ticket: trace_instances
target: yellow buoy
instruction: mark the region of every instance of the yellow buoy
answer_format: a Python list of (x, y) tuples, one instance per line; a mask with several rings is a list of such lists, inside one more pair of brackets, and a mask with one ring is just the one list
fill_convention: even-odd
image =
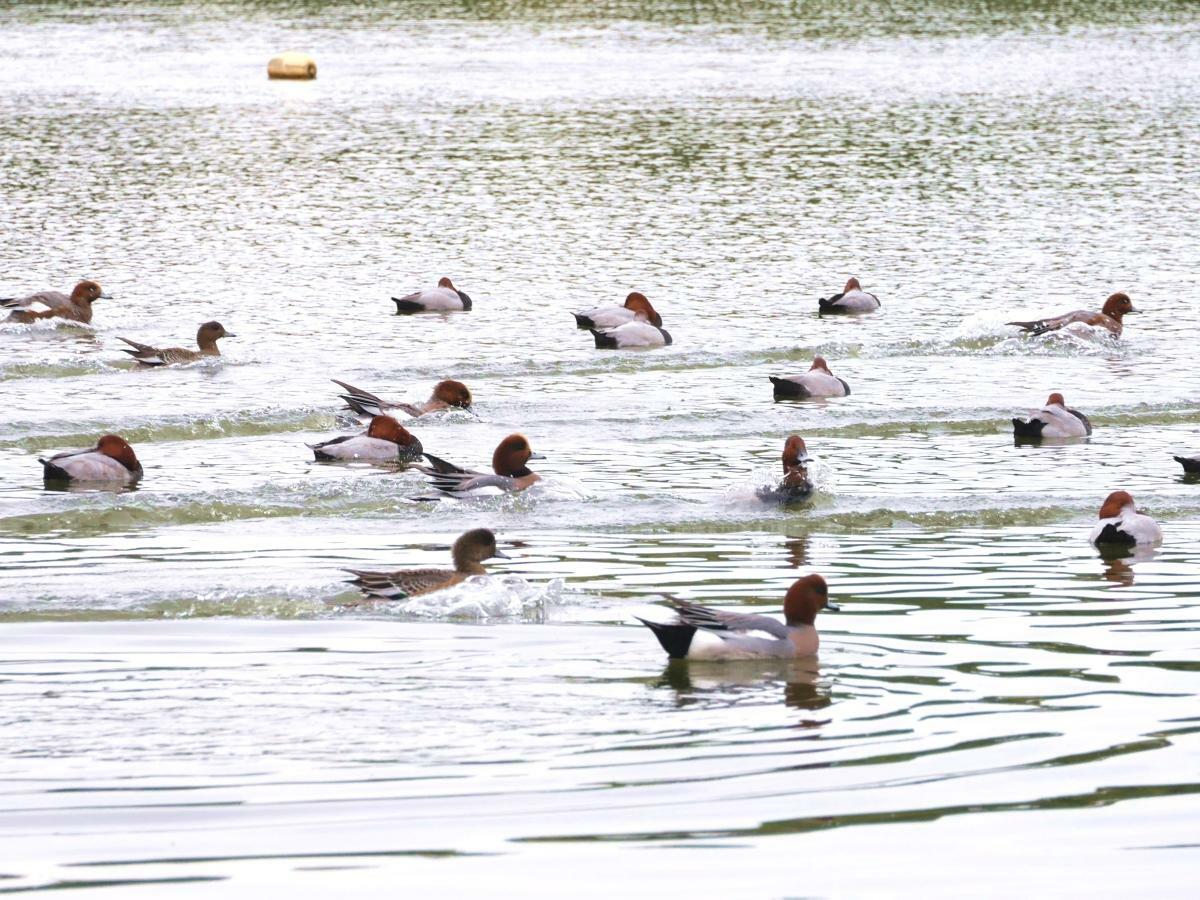
[(273, 79), (297, 79), (304, 80), (317, 78), (317, 67), (314, 59), (306, 53), (295, 51), (287, 51), (269, 60), (268, 66), (268, 78)]

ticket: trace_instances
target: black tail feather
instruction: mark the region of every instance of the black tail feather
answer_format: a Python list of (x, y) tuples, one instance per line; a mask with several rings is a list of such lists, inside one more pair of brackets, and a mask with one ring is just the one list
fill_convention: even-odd
[(1174, 459), (1181, 464), (1185, 472), (1195, 474), (1200, 473), (1200, 457), (1192, 458), (1173, 456)]
[(595, 322), (589, 317), (585, 315), (577, 313), (573, 313), (578, 328), (592, 330), (595, 326)]
[(1136, 545), (1136, 539), (1130, 534), (1121, 530), (1116, 524), (1110, 523), (1105, 526), (1095, 540), (1096, 545), (1131, 546)]
[(680, 623), (659, 623), (636, 617), (653, 632), (662, 647), (671, 659), (681, 659), (686, 657), (693, 637), (697, 629), (693, 626)]
[(796, 382), (773, 376), (769, 377), (774, 386), (774, 395), (776, 399), (783, 398), (805, 398), (809, 396), (809, 391), (802, 385)]
[(614, 349), (618, 347), (618, 343), (616, 338), (607, 333), (594, 329), (589, 329), (594, 337), (596, 348), (610, 348)]
[(1012, 421), (1014, 432), (1014, 438), (1020, 440), (1040, 440), (1042, 436), (1042, 432), (1047, 423), (1036, 418), (1032, 418), (1027, 421), (1014, 418)]
[(397, 314), (404, 314), (425, 311), (425, 307), (421, 304), (417, 302), (405, 299), (392, 297), (397, 306)]

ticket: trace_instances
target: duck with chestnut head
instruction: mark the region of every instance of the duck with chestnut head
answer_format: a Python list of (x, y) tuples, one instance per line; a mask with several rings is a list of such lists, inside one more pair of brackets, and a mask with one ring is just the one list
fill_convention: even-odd
[(436, 287), (421, 290), (405, 296), (391, 298), (397, 304), (397, 314), (406, 314), (424, 312), (468, 311), (472, 309), (472, 300), (467, 294), (457, 289), (449, 277), (441, 277)]
[(419, 469), (429, 476), (430, 484), (442, 492), (442, 497), (416, 499), (443, 499), (447, 497), (462, 498), (501, 493), (513, 493), (526, 490), (542, 479), (527, 467), (530, 460), (546, 458), (540, 454), (534, 453), (527, 438), (520, 434), (512, 434), (503, 439), (494, 450), (492, 461), (492, 474), (465, 469), (430, 454), (424, 454), (430, 465)]
[(92, 304), (98, 299), (112, 299), (110, 295), (105, 293), (97, 282), (90, 280), (83, 280), (76, 285), (69, 295), (54, 291), (45, 291), (26, 296), (0, 299), (0, 308), (6, 308), (12, 311), (4, 322), (29, 323), (41, 320), (57, 318), (89, 324), (92, 320)]
[(846, 396), (850, 394), (850, 387), (846, 381), (833, 375), (824, 357), (816, 356), (809, 370), (799, 375), (778, 377), (770, 375), (775, 399), (799, 400)]
[(371, 417), (397, 410), (415, 418), (429, 413), (452, 409), (470, 410), (473, 402), (472, 394), (466, 385), (456, 380), (442, 380), (435, 385), (428, 400), (416, 403), (385, 400), (371, 393), (336, 379), (331, 379), (347, 392), (340, 396), (351, 410), (360, 415)]
[(1092, 432), (1092, 426), (1089, 419), (1083, 414), (1066, 406), (1063, 395), (1056, 391), (1049, 396), (1043, 408), (1034, 412), (1025, 420), (1013, 418), (1014, 437), (1018, 441), (1037, 441), (1044, 438), (1055, 439), (1088, 437)]
[(305, 445), (313, 450), (316, 461), (365, 461), (383, 463), (411, 463), (421, 457), (423, 449), (420, 441), (391, 416), (380, 415), (373, 418), (366, 432), (358, 435), (345, 435), (315, 444)]
[(1016, 326), (1033, 335), (1039, 335), (1075, 324), (1085, 325), (1106, 330), (1115, 337), (1121, 337), (1123, 330), (1123, 319), (1125, 315), (1138, 313), (1129, 296), (1122, 291), (1109, 296), (1100, 311), (1077, 310), (1052, 317), (1028, 321), (1013, 321), (1005, 324)]
[(830, 601), (827, 584), (820, 575), (810, 574), (795, 581), (786, 593), (783, 606), (784, 623), (764, 615), (726, 612), (679, 600), (671, 601), (676, 617), (675, 622), (661, 623), (639, 618), (655, 635), (662, 647), (671, 659), (707, 660), (787, 659), (815, 655), (819, 648), (819, 637), (816, 626), (816, 616), (823, 609), (835, 611), (839, 608)]
[(101, 436), (94, 447), (58, 453), (46, 459), (38, 458), (43, 467), (43, 476), (46, 483), (111, 482), (128, 484), (139, 480), (143, 473), (142, 467), (130, 444), (119, 435), (108, 434)]
[(1162, 529), (1151, 517), (1140, 512), (1136, 508), (1133, 497), (1126, 491), (1121, 490), (1110, 493), (1099, 510), (1099, 519), (1089, 534), (1089, 542), (1101, 549), (1116, 547), (1132, 547), (1140, 545), (1153, 545), (1162, 541)]
[(648, 322), (658, 328), (662, 328), (662, 319), (644, 294), (636, 290), (628, 294), (622, 306), (602, 306), (573, 314), (578, 328), (604, 330), (618, 327), (629, 322), (638, 321)]
[(878, 310), (881, 304), (875, 295), (862, 290), (858, 277), (851, 277), (847, 281), (841, 293), (835, 294), (828, 298), (819, 298), (819, 311), (820, 315), (829, 314), (855, 314), (871, 312)]

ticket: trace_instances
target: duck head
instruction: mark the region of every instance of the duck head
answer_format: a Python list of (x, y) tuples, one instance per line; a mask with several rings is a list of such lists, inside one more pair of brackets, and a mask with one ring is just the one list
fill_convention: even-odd
[(1099, 518), (1102, 519), (1119, 517), (1126, 508), (1135, 511), (1134, 500), (1128, 492), (1122, 490), (1110, 493), (1099, 510)]
[(1063, 395), (1058, 392), (1053, 392), (1048, 398), (1046, 402), (1046, 406), (1056, 405), (1065, 407), (1065, 401)]
[(395, 418), (385, 415), (379, 415), (372, 418), (366, 436), (392, 442), (400, 446), (410, 446), (417, 442), (416, 438), (401, 425)]
[(529, 459), (545, 459), (542, 455), (533, 453), (528, 441), (522, 434), (512, 434), (504, 439), (496, 448), (493, 455), (493, 469), (496, 474), (511, 477), (521, 477), (531, 474), (527, 466)]
[(655, 327), (662, 328), (662, 317), (656, 312), (644, 294), (635, 291), (628, 294), (624, 303), (624, 307), (642, 316)]
[(785, 472), (793, 468), (798, 467), (809, 461), (805, 443), (799, 435), (791, 435), (786, 440), (782, 455), (783, 468)]
[(829, 601), (827, 584), (822, 576), (815, 574), (810, 574), (795, 581), (786, 594), (784, 602), (784, 615), (788, 626), (813, 625), (817, 614), (822, 608), (835, 611), (839, 608)]
[(497, 550), (495, 535), (490, 529), (480, 528), (463, 533), (454, 543), (452, 553), (456, 566), (463, 564), (475, 565), (491, 558), (497, 558), (506, 559), (511, 558)]
[(87, 304), (89, 305), (98, 299), (111, 299), (110, 295), (104, 293), (101, 287), (97, 282), (90, 280), (82, 280), (73, 288), (70, 298), (72, 303), (76, 305)]
[(1120, 321), (1124, 315), (1139, 312), (1139, 310), (1135, 309), (1129, 296), (1122, 292), (1117, 292), (1108, 297), (1102, 309), (1102, 313), (1118, 321)]
[(215, 321), (209, 321), (200, 326), (197, 333), (197, 343), (201, 349), (215, 349), (217, 340), (226, 337), (236, 337), (236, 335), (227, 332), (219, 322)]
[(472, 395), (466, 385), (458, 381), (452, 380), (444, 380), (437, 383), (433, 390), (432, 399), (438, 400), (450, 406), (465, 409), (470, 407), (472, 403)]
[(843, 294), (849, 293), (853, 291), (861, 291), (862, 289), (859, 280), (855, 277), (850, 277), (843, 288)]
[(129, 472), (141, 472), (141, 465), (129, 443), (119, 435), (105, 434), (98, 440), (95, 451), (111, 458), (122, 464)]
[(832, 374), (825, 359), (820, 356), (815, 357), (809, 371), (820, 371), (832, 376)]

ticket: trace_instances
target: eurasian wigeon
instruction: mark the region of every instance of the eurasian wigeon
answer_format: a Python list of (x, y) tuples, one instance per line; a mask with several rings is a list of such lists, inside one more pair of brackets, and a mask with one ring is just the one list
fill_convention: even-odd
[(1129, 546), (1158, 543), (1162, 538), (1162, 529), (1152, 518), (1137, 511), (1132, 497), (1127, 491), (1116, 491), (1109, 494), (1099, 511), (1099, 521), (1089, 534), (1089, 541), (1096, 546), (1110, 545)]
[(348, 408), (363, 416), (378, 416), (389, 410), (397, 409), (412, 417), (417, 417), (433, 412), (453, 408), (470, 409), (473, 400), (470, 390), (461, 382), (453, 380), (442, 380), (435, 385), (429, 399), (423, 403), (413, 404), (384, 400), (373, 394), (336, 379), (330, 379), (347, 391), (340, 396), (347, 404)]
[(774, 399), (804, 399), (846, 396), (851, 393), (849, 385), (842, 379), (833, 375), (829, 369), (826, 360), (818, 355), (814, 359), (809, 371), (800, 375), (783, 377), (769, 376), (774, 386)]
[(480, 495), (480, 493), (517, 492), (525, 490), (541, 480), (540, 476), (528, 469), (527, 464), (531, 459), (545, 459), (542, 455), (533, 452), (527, 439), (522, 434), (512, 434), (502, 440), (494, 450), (492, 462), (493, 475), (464, 469), (430, 454), (424, 454), (432, 466), (418, 468), (430, 477), (430, 483), (448, 496), (459, 497)]
[(1118, 338), (1122, 333), (1124, 315), (1140, 312), (1133, 305), (1128, 295), (1120, 291), (1109, 296), (1100, 312), (1077, 310), (1054, 317), (1031, 321), (1015, 321), (1006, 323), (1020, 328), (1034, 335), (1038, 335), (1076, 323), (1103, 328)]
[(646, 321), (655, 326), (661, 328), (662, 324), (661, 316), (656, 312), (644, 294), (635, 291), (628, 294), (623, 306), (612, 306), (600, 307), (574, 314), (578, 328), (603, 330), (615, 328), (632, 321)]
[(452, 550), (454, 569), (405, 569), (387, 572), (366, 571), (347, 569), (346, 571), (355, 576), (351, 583), (355, 584), (369, 597), (375, 599), (398, 600), (442, 590), (458, 584), (471, 576), (488, 574), (481, 562), (492, 558), (509, 559), (509, 557), (497, 549), (494, 533), (485, 527), (466, 532), (455, 541)]
[(1066, 406), (1062, 393), (1055, 392), (1050, 395), (1042, 409), (1031, 414), (1028, 420), (1012, 419), (1015, 438), (1021, 440), (1039, 440), (1043, 438), (1072, 438), (1090, 436), (1093, 430), (1089, 419), (1081, 413)]
[(673, 339), (667, 331), (647, 321), (635, 320), (608, 330), (590, 329), (595, 341), (596, 348), (612, 349), (661, 347), (672, 344)]
[[(814, 620), (821, 609), (835, 611), (839, 608), (829, 600), (827, 584), (820, 575), (811, 574), (794, 581), (784, 599), (784, 624), (764, 615), (728, 613), (679, 600), (671, 601), (678, 618), (672, 623), (659, 623), (637, 617), (650, 628), (670, 658), (696, 660), (736, 660), (804, 657), (817, 654), (819, 637)], [(693, 641), (698, 630), (717, 639)], [(756, 632), (766, 636), (753, 636)]]
[(856, 277), (851, 277), (846, 283), (842, 292), (827, 298), (819, 298), (819, 310), (820, 314), (833, 313), (858, 313), (871, 312), (879, 309), (881, 304), (875, 295), (862, 290), (860, 283)]
[(139, 479), (143, 473), (142, 467), (129, 443), (119, 435), (106, 434), (100, 438), (93, 448), (61, 452), (46, 459), (38, 458), (44, 469), (43, 475), (46, 482), (114, 482), (131, 483)]
[(0, 307), (13, 310), (5, 322), (28, 323), (43, 319), (61, 318), (90, 324), (92, 317), (92, 303), (98, 299), (111, 299), (110, 295), (104, 293), (97, 281), (83, 280), (77, 284), (69, 295), (54, 291), (39, 292), (26, 297), (0, 299)]
[(199, 327), (196, 338), (200, 350), (193, 350), (177, 347), (172, 347), (161, 349), (117, 336), (117, 338), (135, 349), (130, 350), (122, 348), (122, 352), (129, 354), (141, 365), (149, 367), (158, 367), (171, 364), (189, 363), (211, 356), (221, 356), (216, 342), (222, 338), (237, 336), (227, 332), (219, 322), (209, 321)]
[(410, 463), (422, 455), (423, 449), (420, 441), (403, 427), (392, 416), (378, 415), (372, 419), (367, 431), (363, 434), (342, 436), (316, 444), (305, 445), (313, 450), (316, 461), (340, 461), (361, 460), (375, 462), (391, 462)]
[(450, 278), (444, 277), (439, 280), (437, 287), (419, 291), (401, 298), (392, 297), (397, 306), (397, 313), (412, 313), (428, 311), (463, 311), (472, 309), (472, 300), (467, 294), (456, 289)]
[(799, 435), (790, 435), (786, 440), (782, 455), (783, 477), (776, 485), (760, 487), (755, 494), (764, 502), (787, 504), (807, 499), (813, 493), (813, 485), (809, 478), (806, 464), (809, 460), (805, 444)]
[(1200, 474), (1200, 455), (1190, 457), (1174, 456), (1175, 461), (1179, 462), (1182, 466), (1185, 472), (1189, 474)]

